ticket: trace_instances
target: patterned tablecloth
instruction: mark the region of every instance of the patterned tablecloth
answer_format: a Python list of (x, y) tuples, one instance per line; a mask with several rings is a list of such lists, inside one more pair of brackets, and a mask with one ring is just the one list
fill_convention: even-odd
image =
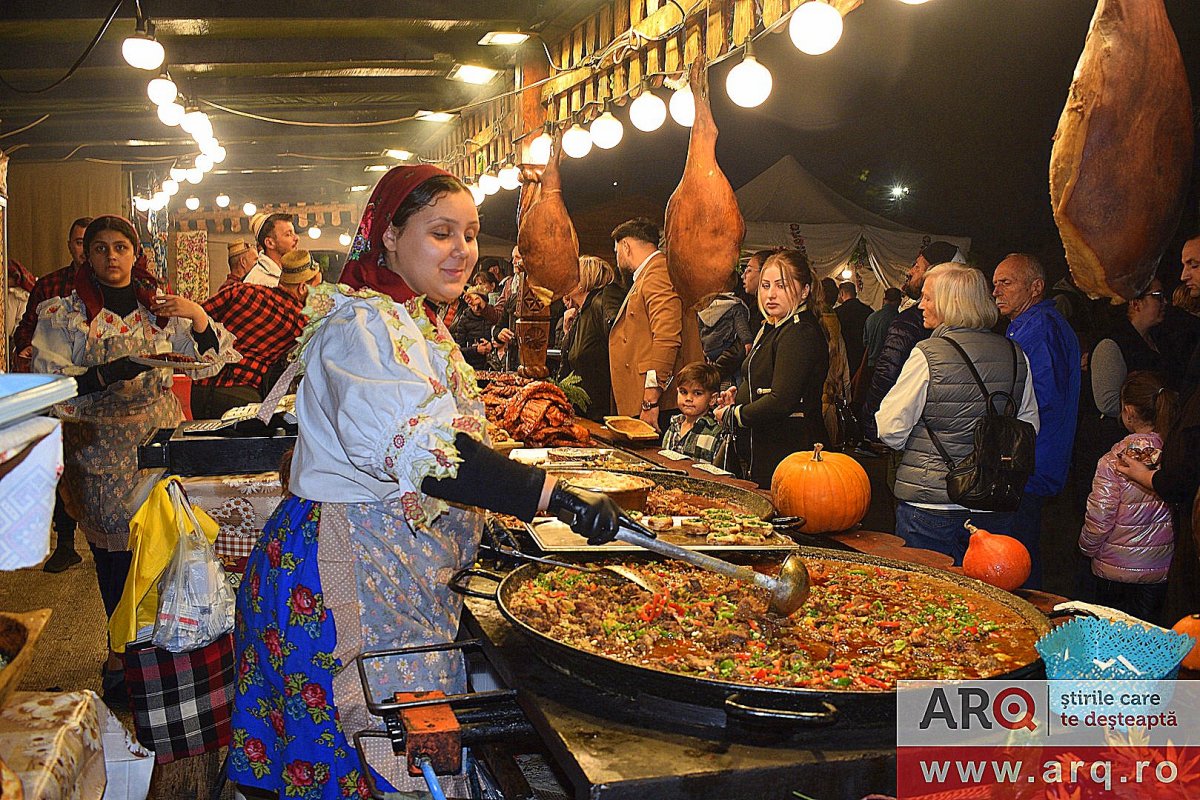
[(277, 471), (252, 474), (182, 478), (181, 482), (193, 504), (198, 505), (220, 525), (220, 531), (213, 547), (228, 573), (239, 575), (244, 569), (246, 561), (265, 524), (282, 498), (282, 489)]
[(101, 735), (102, 705), (94, 691), (65, 693), (15, 693), (0, 712), (0, 757), (21, 779), (26, 800), (101, 800), (106, 786), (105, 759)]

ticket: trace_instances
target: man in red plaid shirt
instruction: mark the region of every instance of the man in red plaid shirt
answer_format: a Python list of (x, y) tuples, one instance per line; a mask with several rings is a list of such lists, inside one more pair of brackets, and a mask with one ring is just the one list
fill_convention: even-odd
[(194, 417), (198, 419), (218, 419), (231, 408), (259, 401), (270, 388), (265, 381), (272, 368), (286, 356), (303, 330), (304, 318), (302, 313), (309, 286), (321, 283), (321, 272), (308, 251), (296, 250), (284, 256), (279, 286), (271, 287), (242, 283), (230, 285), (202, 304), (212, 319), (221, 323), (236, 337), (235, 346), (243, 358), (240, 362), (226, 365), (215, 377), (194, 382), (191, 401)]
[(14, 372), (29, 372), (31, 354), (31, 345), (38, 319), (37, 308), (43, 302), (50, 299), (69, 296), (73, 290), (76, 269), (87, 260), (83, 244), (84, 233), (93, 218), (83, 217), (74, 221), (70, 227), (67, 243), (72, 259), (71, 263), (38, 279), (29, 297), (24, 314), (12, 334), (10, 345), (10, 361)]

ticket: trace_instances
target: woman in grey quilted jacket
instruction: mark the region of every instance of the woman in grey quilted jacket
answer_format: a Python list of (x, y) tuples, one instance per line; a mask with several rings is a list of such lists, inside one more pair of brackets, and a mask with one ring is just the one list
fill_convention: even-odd
[(1165, 388), (1157, 374), (1146, 371), (1135, 371), (1128, 376), (1120, 392), (1121, 419), (1129, 434), (1099, 459), (1079, 541), (1080, 550), (1091, 559), (1091, 568), (1098, 581), (1097, 601), (1150, 622), (1160, 623), (1167, 590), (1167, 578), (1174, 550), (1175, 534), (1170, 506), (1156, 495), (1116, 471), (1120, 455), (1155, 466), (1162, 447), (1162, 434), (1169, 430), (1176, 414), (1177, 402), (1175, 392)]

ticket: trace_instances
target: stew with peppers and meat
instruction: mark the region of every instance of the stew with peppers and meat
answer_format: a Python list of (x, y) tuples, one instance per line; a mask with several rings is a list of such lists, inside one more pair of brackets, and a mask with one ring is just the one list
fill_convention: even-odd
[(811, 596), (791, 618), (768, 613), (766, 595), (751, 586), (682, 564), (626, 563), (658, 588), (653, 594), (609, 575), (559, 567), (544, 570), (508, 595), (507, 605), (511, 614), (545, 636), (579, 649), (640, 666), (708, 679), (776, 687), (801, 687), (824, 690), (886, 691), (902, 679), (975, 679), (1003, 674), (1035, 661), (1037, 633), (1016, 612), (995, 601), (925, 575), (892, 568), (806, 558), (812, 582)]

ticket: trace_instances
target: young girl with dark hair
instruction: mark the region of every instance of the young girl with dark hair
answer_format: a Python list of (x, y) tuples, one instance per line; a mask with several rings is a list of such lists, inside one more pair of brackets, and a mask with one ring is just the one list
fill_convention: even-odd
[(1157, 466), (1165, 434), (1171, 427), (1177, 412), (1177, 397), (1154, 372), (1138, 371), (1129, 374), (1120, 391), (1121, 420), (1130, 433), (1099, 459), (1079, 541), (1080, 550), (1091, 559), (1092, 572), (1097, 578), (1097, 601), (1159, 625), (1167, 592), (1167, 579), (1174, 551), (1175, 534), (1170, 506), (1159, 497), (1118, 472), (1118, 458), (1132, 459), (1153, 468)]

